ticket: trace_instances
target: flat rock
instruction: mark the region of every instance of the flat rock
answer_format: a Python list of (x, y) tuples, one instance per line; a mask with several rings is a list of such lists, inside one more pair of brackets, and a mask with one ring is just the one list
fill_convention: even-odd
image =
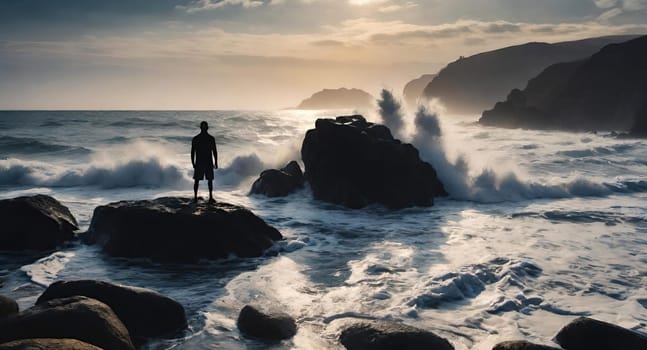
[(430, 332), (400, 323), (385, 321), (361, 321), (345, 328), (340, 335), (340, 342), (349, 350), (390, 350), (394, 349), (421, 350), (453, 350), (454, 348), (447, 340)]
[(54, 249), (65, 241), (74, 239), (74, 231), (78, 230), (77, 221), (71, 213), (68, 208), (52, 197), (44, 195), (36, 195), (10, 199), (0, 200), (0, 221), (2, 225), (0, 236), (0, 250), (45, 250)]
[(58, 281), (50, 285), (38, 299), (36, 303), (38, 305), (54, 299), (64, 298), (76, 296), (83, 296), (98, 300), (110, 307), (124, 324), (132, 337), (152, 337), (166, 335), (186, 327), (187, 322), (184, 309), (179, 303), (172, 299), (149, 289), (126, 286), (101, 281), (87, 280), (77, 280), (75, 281)]
[(273, 342), (291, 338), (296, 334), (297, 328), (295, 320), (290, 316), (281, 312), (273, 312), (261, 311), (252, 306), (246, 305), (240, 312), (237, 322), (238, 327), (243, 334), (256, 338)]
[(556, 337), (557, 343), (566, 350), (607, 350), (611, 349), (634, 350), (642, 350), (647, 349), (647, 335), (640, 333), (605, 322), (585, 317), (580, 317), (570, 323), (560, 330)]
[(0, 344), (0, 350), (101, 350), (101, 348), (95, 346), (75, 339), (56, 339), (47, 338), (43, 339), (30, 339), (18, 340)]
[(82, 237), (85, 243), (102, 245), (104, 251), (110, 255), (124, 257), (143, 257), (161, 261), (193, 262), (203, 259), (227, 258), (231, 253), (241, 257), (259, 257), (276, 241), (282, 239), (280, 232), (245, 208), (225, 203), (208, 204), (204, 201), (195, 202), (188, 198), (165, 197), (152, 200), (122, 201), (97, 207), (94, 212), (89, 230)]
[(275, 169), (271, 169), (263, 171), (258, 179), (253, 184), (250, 193), (253, 194), (262, 194), (271, 197), (281, 197), (286, 196), (304, 186), (305, 180), (303, 173), (299, 165), (296, 161), (292, 161), (280, 170)]
[(134, 348), (126, 328), (110, 307), (100, 301), (84, 297), (71, 297), (73, 298), (55, 299), (35, 306), (15, 315), (0, 320), (0, 343), (24, 339), (42, 338), (75, 339), (106, 349), (122, 350), (133, 350)]
[(492, 350), (560, 350), (559, 348), (551, 347), (543, 345), (535, 344), (525, 341), (505, 341), (494, 346)]

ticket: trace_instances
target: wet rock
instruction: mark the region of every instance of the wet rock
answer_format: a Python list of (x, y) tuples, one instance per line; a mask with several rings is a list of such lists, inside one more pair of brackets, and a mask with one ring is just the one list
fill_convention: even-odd
[(565, 349), (570, 350), (606, 350), (613, 349), (634, 350), (647, 349), (647, 335), (627, 329), (605, 322), (584, 317), (580, 317), (567, 325), (557, 334), (556, 339), (557, 343)]
[(44, 339), (32, 339), (18, 340), (0, 344), (0, 350), (45, 350), (43, 349), (52, 350), (101, 350), (101, 348), (95, 346), (75, 339), (50, 339), (46, 338)]
[(250, 193), (255, 194), (262, 194), (271, 197), (283, 197), (303, 187), (305, 182), (305, 179), (302, 171), (299, 165), (296, 161), (292, 161), (283, 168), (279, 170), (273, 169), (263, 171), (258, 179), (253, 184)]
[(133, 350), (134, 348), (126, 328), (110, 307), (100, 301), (84, 297), (74, 297), (70, 298), (57, 299), (42, 303), (17, 314), (4, 319), (0, 319), (0, 342), (6, 342), (23, 339), (44, 338), (69, 338), (83, 341), (105, 349), (124, 350)]
[(19, 307), (15, 300), (12, 299), (4, 296), (0, 295), (0, 319), (3, 318), (10, 316), (19, 312)]
[(498, 344), (494, 346), (492, 350), (559, 350), (558, 348), (541, 345), (530, 343), (526, 341), (507, 341)]
[(165, 197), (151, 200), (123, 201), (97, 207), (94, 212), (89, 231), (82, 236), (84, 243), (102, 245), (104, 251), (112, 256), (131, 257), (144, 257), (162, 261), (194, 262), (203, 259), (224, 258), (232, 254), (242, 257), (259, 257), (278, 240), (282, 239), (282, 235), (274, 228), (245, 208), (225, 203), (209, 204), (203, 201), (195, 202), (188, 198)]
[(55, 248), (64, 242), (74, 238), (74, 231), (79, 229), (76, 220), (71, 213), (68, 208), (52, 197), (44, 195), (0, 200), (0, 221), (2, 225), (0, 236), (0, 250), (47, 250)]
[(166, 335), (185, 327), (187, 323), (184, 308), (174, 300), (149, 289), (119, 285), (101, 281), (87, 280), (78, 280), (76, 281), (59, 281), (51, 284), (39, 298), (36, 303), (38, 305), (54, 299), (81, 296), (96, 299), (109, 306), (115, 313), (127, 328), (131, 337), (152, 337)]
[(454, 348), (447, 340), (427, 331), (403, 324), (399, 323), (383, 321), (361, 321), (361, 322), (353, 324), (343, 330), (340, 336), (340, 342), (349, 350), (389, 350), (393, 349), (424, 350), (430, 349), (439, 350), (453, 350)]
[(243, 334), (256, 338), (273, 342), (291, 338), (296, 334), (297, 328), (295, 320), (287, 314), (279, 312), (262, 312), (252, 306), (246, 305), (240, 312), (237, 323), (238, 327)]
[(334, 119), (318, 119), (314, 128), (306, 133), (301, 152), (305, 168), (306, 177), (312, 188), (315, 198), (352, 208), (361, 208), (373, 203), (381, 204), (393, 209), (415, 206), (432, 206), (434, 197), (447, 195), (435, 172), (431, 165), (421, 160), (417, 148), (394, 139), (389, 129), (384, 126), (367, 122), (361, 115), (338, 117)]

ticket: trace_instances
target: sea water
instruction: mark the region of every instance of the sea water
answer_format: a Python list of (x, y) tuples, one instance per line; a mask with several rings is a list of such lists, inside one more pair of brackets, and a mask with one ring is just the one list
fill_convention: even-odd
[[(121, 111), (117, 112), (47, 111), (0, 112), (0, 198), (39, 194), (52, 195), (69, 207), (85, 231), (96, 206), (123, 199), (149, 199), (162, 196), (192, 196), (190, 142), (204, 119), (217, 140), (220, 169), (216, 170), (215, 199), (246, 206), (282, 232), (286, 239), (278, 243), (266, 257), (203, 262), (191, 265), (161, 264), (142, 259), (109, 258), (96, 247), (72, 243), (56, 251), (44, 253), (0, 253), (1, 294), (17, 299), (22, 309), (30, 307), (49, 284), (60, 279), (97, 279), (154, 289), (179, 301), (186, 309), (190, 328), (171, 339), (151, 340), (145, 349), (257, 349), (269, 346), (243, 337), (236, 328), (237, 314), (246, 303), (281, 309), (297, 319), (299, 332), (293, 339), (269, 347), (275, 349), (337, 349), (339, 328), (351, 318), (381, 319), (404, 322), (448, 338), (459, 349), (489, 349), (499, 341), (521, 339), (548, 344), (560, 328), (581, 314), (646, 332), (647, 324), (647, 142), (606, 134), (516, 130), (478, 126), (473, 119), (445, 115), (434, 121), (440, 130), (425, 132), (427, 122), (415, 123), (416, 113), (405, 114), (406, 128), (397, 131), (406, 142), (414, 142), (424, 159), (433, 164), (451, 196), (436, 200), (434, 207), (392, 211), (376, 205), (356, 211), (314, 200), (307, 188), (282, 199), (248, 195), (251, 184), (263, 169), (280, 167), (292, 159), (300, 161), (300, 147), (305, 133), (317, 118), (338, 116), (338, 111), (186, 111)], [(378, 122), (377, 112), (366, 117)], [(204, 182), (199, 194), (207, 195)]]

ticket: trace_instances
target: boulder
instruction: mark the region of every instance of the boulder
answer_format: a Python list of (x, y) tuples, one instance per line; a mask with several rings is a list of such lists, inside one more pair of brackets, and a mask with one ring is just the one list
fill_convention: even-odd
[(75, 339), (106, 349), (123, 350), (133, 350), (134, 348), (126, 328), (110, 307), (100, 301), (84, 297), (74, 297), (52, 300), (30, 308), (16, 315), (0, 320), (0, 343), (24, 339), (40, 338)]
[(388, 350), (392, 349), (425, 350), (429, 349), (438, 350), (453, 350), (454, 348), (447, 340), (436, 335), (430, 332), (400, 323), (385, 321), (360, 321), (362, 322), (353, 324), (343, 330), (340, 336), (340, 342), (349, 350)]
[(15, 300), (12, 299), (4, 296), (0, 295), (0, 318), (4, 318), (10, 316), (19, 312), (19, 307)]
[(95, 346), (75, 339), (57, 339), (46, 338), (42, 339), (30, 339), (18, 340), (0, 344), (0, 350), (101, 350), (101, 348)]
[(361, 208), (372, 203), (376, 203), (395, 209), (413, 206), (432, 206), (434, 197), (447, 195), (435, 172), (431, 165), (421, 160), (417, 149), (409, 144), (404, 144), (393, 138), (388, 127), (367, 122), (361, 115), (338, 117), (334, 119), (318, 119), (314, 128), (306, 133), (301, 152), (305, 168), (305, 175), (312, 188), (315, 198), (353, 208)]
[(107, 305), (111, 308), (127, 328), (131, 337), (152, 337), (165, 335), (186, 327), (187, 322), (184, 309), (179, 303), (172, 299), (149, 289), (119, 285), (101, 281), (87, 280), (78, 280), (74, 281), (58, 281), (50, 285), (38, 299), (36, 303), (38, 305), (54, 299), (64, 298), (76, 296), (83, 296), (98, 300)]
[(647, 335), (627, 329), (605, 322), (584, 317), (580, 317), (561, 329), (556, 338), (557, 343), (566, 350), (606, 350), (613, 349), (634, 350), (647, 349)]
[(559, 350), (558, 348), (535, 344), (525, 341), (507, 341), (498, 344), (494, 346), (492, 350)]
[(295, 320), (287, 314), (279, 312), (262, 312), (252, 306), (246, 305), (240, 312), (237, 323), (239, 330), (245, 335), (267, 341), (276, 342), (286, 339), (292, 338), (297, 332), (297, 326)]
[(85, 243), (102, 245), (104, 251), (110, 255), (124, 257), (143, 257), (161, 261), (194, 262), (203, 259), (225, 258), (232, 254), (242, 257), (255, 257), (262, 256), (267, 248), (271, 247), (274, 241), (282, 239), (280, 232), (243, 207), (225, 203), (210, 204), (204, 201), (195, 202), (188, 198), (165, 197), (152, 200), (120, 201), (95, 208), (89, 230), (81, 237)]
[(0, 200), (0, 221), (3, 225), (0, 235), (0, 250), (45, 250), (54, 249), (65, 241), (74, 239), (74, 231), (79, 229), (76, 220), (70, 212), (68, 208), (52, 197), (44, 195), (36, 195), (34, 196)]
[(286, 196), (291, 193), (304, 186), (305, 179), (302, 171), (299, 165), (296, 161), (292, 161), (283, 168), (279, 170), (273, 169), (263, 171), (258, 179), (253, 184), (250, 193), (253, 194), (262, 194), (271, 197), (281, 197)]

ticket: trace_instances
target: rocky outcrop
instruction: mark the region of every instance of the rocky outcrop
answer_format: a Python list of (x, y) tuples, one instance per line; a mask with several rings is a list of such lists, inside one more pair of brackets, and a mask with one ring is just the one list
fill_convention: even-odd
[(188, 198), (165, 197), (152, 200), (123, 201), (97, 207), (94, 212), (89, 231), (83, 235), (83, 241), (89, 244), (100, 244), (108, 255), (127, 257), (144, 257), (160, 261), (194, 262), (201, 259), (211, 259), (224, 258), (232, 254), (242, 257), (259, 257), (276, 241), (282, 239), (280, 232), (246, 209), (235, 205), (224, 203), (209, 204), (203, 201), (195, 202)]
[(18, 340), (0, 344), (0, 350), (101, 350), (101, 348), (95, 346), (75, 339), (59, 339), (46, 338), (42, 339), (30, 339)]
[(54, 249), (65, 241), (74, 239), (74, 231), (79, 229), (76, 220), (71, 213), (68, 208), (52, 197), (44, 195), (0, 200), (0, 221), (2, 225), (0, 236), (0, 250), (45, 250)]
[(634, 119), (634, 123), (630, 132), (630, 136), (634, 137), (647, 138), (647, 101), (641, 108), (637, 110)]
[(557, 334), (556, 339), (557, 343), (566, 350), (606, 350), (613, 349), (634, 350), (647, 349), (647, 335), (627, 329), (605, 322), (584, 317), (580, 317), (567, 325)]
[(375, 97), (364, 91), (359, 89), (353, 89), (341, 88), (339, 89), (325, 89), (312, 95), (311, 97), (303, 100), (296, 109), (314, 110), (323, 109), (372, 109), (374, 106)]
[(253, 194), (262, 194), (271, 197), (281, 197), (286, 196), (304, 186), (305, 180), (303, 173), (299, 165), (296, 161), (292, 161), (280, 170), (274, 169), (266, 170), (261, 173), (259, 178), (253, 184), (250, 193)]
[(415, 107), (422, 96), (424, 90), (429, 83), (435, 78), (436, 74), (424, 74), (418, 78), (411, 81), (406, 84), (403, 90), (403, 94), (404, 100), (408, 107)]
[(349, 350), (380, 350), (403, 349), (423, 349), (446, 350), (453, 350), (454, 348), (449, 341), (430, 332), (400, 323), (381, 321), (362, 321), (346, 327), (341, 333), (340, 342)]
[(65, 338), (76, 339), (105, 349), (124, 350), (133, 350), (134, 348), (126, 328), (115, 314), (111, 308), (97, 300), (84, 297), (74, 297), (52, 300), (30, 308), (16, 315), (0, 320), (0, 343), (23, 339), (42, 338)]
[(498, 344), (494, 346), (492, 350), (560, 350), (557, 348), (543, 345), (535, 344), (525, 341), (507, 341)]
[(0, 295), (0, 319), (16, 314), (19, 312), (19, 307), (15, 300), (12, 299), (4, 296)]
[(277, 342), (286, 339), (292, 338), (297, 332), (297, 328), (295, 320), (287, 314), (280, 312), (263, 312), (252, 306), (246, 305), (240, 312), (237, 322), (238, 327), (242, 333), (248, 336), (272, 342)]
[(608, 45), (586, 60), (553, 65), (529, 82), (525, 90), (512, 90), (506, 101), (497, 103), (493, 109), (483, 113), (479, 123), (503, 127), (518, 127), (538, 129), (554, 129), (587, 131), (606, 130), (629, 130), (633, 127), (638, 133), (642, 120), (640, 111), (645, 104), (647, 93), (647, 35), (619, 44)]
[(101, 281), (87, 280), (79, 280), (75, 281), (58, 281), (50, 285), (38, 299), (36, 303), (37, 305), (56, 299), (77, 296), (83, 296), (98, 300), (107, 305), (111, 308), (127, 328), (131, 337), (152, 337), (166, 335), (185, 327), (187, 323), (184, 308), (174, 300), (149, 289), (119, 285)]
[(444, 188), (438, 179), (435, 171), (431, 165), (421, 160), (417, 149), (409, 144), (404, 144), (393, 138), (388, 127), (367, 122), (361, 115), (338, 117), (334, 119), (320, 119), (316, 121), (315, 129), (309, 130), (306, 134), (301, 151), (306, 177), (313, 191), (315, 198), (353, 208), (361, 208), (374, 202), (394, 209), (414, 206), (432, 206), (434, 197), (446, 195)]
[(634, 36), (610, 36), (576, 41), (550, 44), (546, 43), (529, 43), (521, 45), (508, 47), (471, 56), (466, 58), (462, 57), (444, 68), (438, 74), (426, 87), (423, 94), (426, 98), (439, 98), (451, 114), (475, 114), (489, 108), (497, 101), (502, 101), (511, 89), (525, 86), (529, 79), (537, 75), (548, 66), (561, 62), (568, 62), (587, 58), (608, 44), (623, 42), (636, 37)]

